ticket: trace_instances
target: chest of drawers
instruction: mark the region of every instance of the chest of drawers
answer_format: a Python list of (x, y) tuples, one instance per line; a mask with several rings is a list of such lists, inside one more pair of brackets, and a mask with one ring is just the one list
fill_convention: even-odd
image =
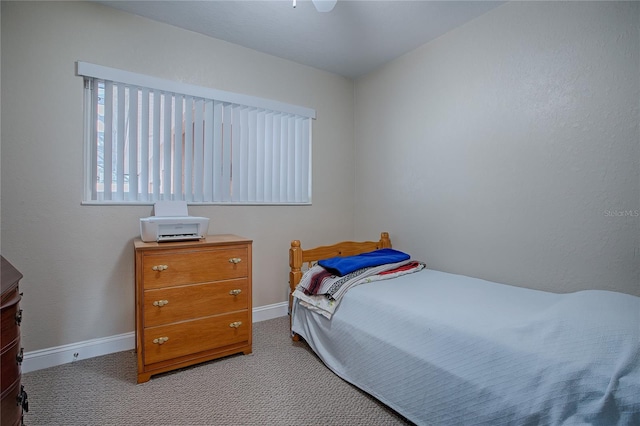
[(138, 239), (134, 243), (135, 250), (136, 296), (136, 343), (138, 366), (138, 383), (147, 382), (152, 375), (237, 353), (249, 354), (252, 350), (252, 281), (252, 241), (235, 235), (209, 235), (204, 240), (188, 242), (145, 243)]
[(0, 357), (0, 387), (1, 395), (0, 420), (2, 425), (13, 426), (22, 424), (23, 412), (28, 411), (27, 395), (21, 382), (21, 365), (23, 357), (23, 350), (20, 344), (20, 326), (22, 319), (22, 311), (20, 307), (21, 294), (19, 290), (19, 284), (22, 274), (9, 263), (4, 257), (0, 257), (1, 284), (0, 307), (1, 314), (0, 321), (1, 328), (0, 343), (1, 350)]

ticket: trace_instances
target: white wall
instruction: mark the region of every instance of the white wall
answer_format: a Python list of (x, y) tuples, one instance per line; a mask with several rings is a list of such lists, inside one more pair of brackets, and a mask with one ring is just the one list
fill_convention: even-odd
[(631, 2), (511, 2), (496, 9), (356, 81), (356, 238), (370, 238), (383, 229), (391, 232), (394, 245), (427, 262), (431, 268), (517, 285), (560, 292), (594, 288), (615, 290), (640, 295), (640, 143), (639, 120), (640, 84), (640, 3)]
[(288, 250), (291, 239), (300, 238), (310, 245), (327, 244), (353, 233), (353, 83), (348, 79), (98, 5), (84, 2), (2, 2), (2, 52), (2, 164), (2, 217), (1, 251), (24, 275), (22, 282), (24, 318), (21, 341), (27, 352), (134, 331), (134, 291), (133, 238), (138, 235), (138, 218), (151, 215), (151, 206), (82, 206), (83, 147), (82, 108), (82, 78), (75, 76), (75, 62), (80, 60), (160, 77), (316, 108), (318, 117), (313, 124), (313, 166), (317, 171), (330, 162), (335, 165), (332, 173), (313, 173), (313, 206), (281, 207), (198, 206), (190, 208), (190, 214), (211, 217), (209, 233), (234, 233), (254, 239), (254, 308), (288, 300)]
[[(74, 62), (79, 60), (312, 107), (318, 110), (313, 132), (314, 204), (306, 207), (248, 207), (226, 206), (191, 207), (192, 214), (212, 217), (210, 233), (237, 233), (254, 239), (254, 306), (286, 301), (289, 241), (299, 237), (308, 247), (348, 238), (375, 239), (381, 230), (390, 231), (395, 246), (423, 259), (433, 268), (557, 292), (602, 287), (640, 295), (640, 217), (614, 214), (640, 210), (639, 87), (639, 3), (517, 2), (504, 5), (355, 82), (356, 104), (351, 80), (90, 3), (78, 2), (1, 2), (1, 16), (1, 252), (23, 272), (23, 346), (30, 351), (131, 332), (134, 328), (133, 257), (132, 240), (138, 233), (138, 218), (150, 214), (151, 207), (82, 207), (82, 80), (74, 75)], [(331, 162), (331, 173), (319, 172)]]

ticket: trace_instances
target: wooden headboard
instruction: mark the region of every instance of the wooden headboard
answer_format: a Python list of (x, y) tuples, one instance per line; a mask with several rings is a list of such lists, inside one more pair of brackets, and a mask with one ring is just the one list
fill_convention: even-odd
[(291, 311), (293, 300), (292, 294), (302, 277), (303, 273), (302, 268), (306, 263), (309, 268), (315, 262), (319, 260), (339, 256), (351, 256), (383, 248), (391, 248), (391, 241), (387, 232), (382, 232), (379, 241), (366, 241), (362, 242), (346, 241), (327, 246), (323, 246), (309, 249), (303, 249), (299, 240), (292, 241), (289, 251), (289, 265), (290, 267), (289, 280), (290, 291), (289, 296), (289, 311)]

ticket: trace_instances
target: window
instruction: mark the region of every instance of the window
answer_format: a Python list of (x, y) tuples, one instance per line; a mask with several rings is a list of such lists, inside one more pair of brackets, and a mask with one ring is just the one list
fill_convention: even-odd
[(311, 122), (315, 115), (315, 110), (270, 100), (174, 82), (78, 61), (78, 74), (85, 78), (85, 183), (84, 204), (107, 204), (152, 203), (158, 200), (184, 200), (191, 204), (311, 204)]

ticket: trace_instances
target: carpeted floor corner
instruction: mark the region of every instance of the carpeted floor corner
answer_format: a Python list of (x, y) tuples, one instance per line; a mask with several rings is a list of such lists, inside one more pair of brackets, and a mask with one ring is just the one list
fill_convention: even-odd
[(136, 384), (136, 351), (125, 351), (23, 374), (23, 383), (29, 396), (29, 410), (24, 419), (27, 426), (50, 425), (194, 425), (405, 425), (412, 424), (373, 398), (334, 375), (313, 353), (305, 343), (291, 341), (288, 334), (289, 320), (287, 316), (253, 324), (253, 355), (236, 355), (153, 377), (148, 383)]

